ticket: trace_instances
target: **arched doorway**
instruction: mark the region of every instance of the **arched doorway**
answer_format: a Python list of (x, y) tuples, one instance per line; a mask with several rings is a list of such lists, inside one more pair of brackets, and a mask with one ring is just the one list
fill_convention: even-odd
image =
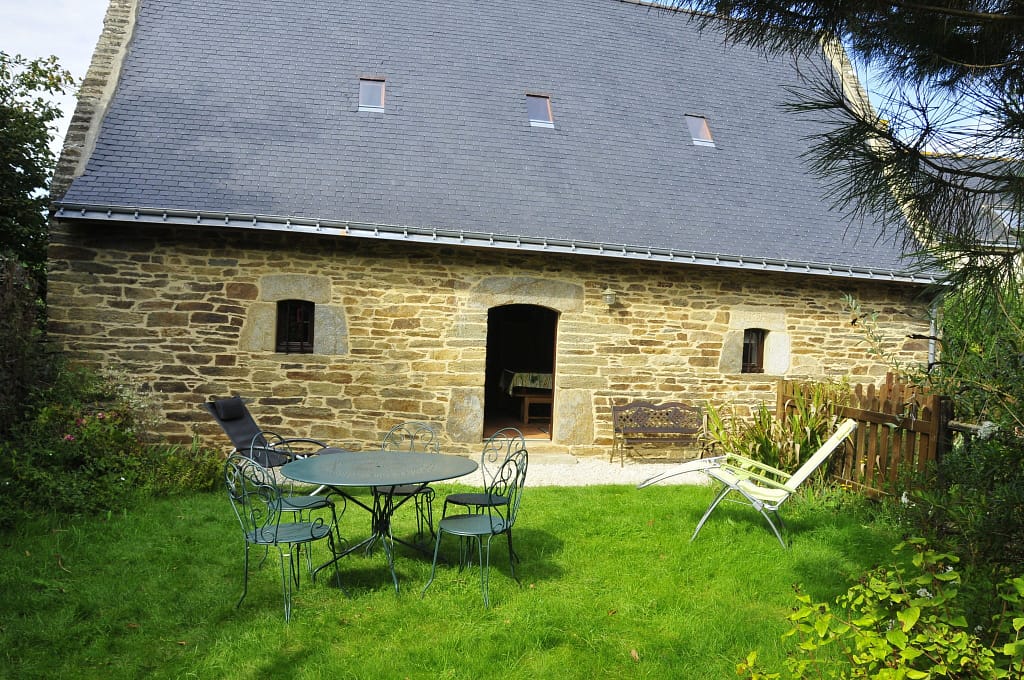
[(511, 426), (520, 428), (528, 438), (550, 438), (553, 427), (553, 404), (557, 326), (559, 315), (557, 311), (537, 305), (511, 304), (491, 308), (488, 312), (484, 418), (485, 437), (497, 429)]

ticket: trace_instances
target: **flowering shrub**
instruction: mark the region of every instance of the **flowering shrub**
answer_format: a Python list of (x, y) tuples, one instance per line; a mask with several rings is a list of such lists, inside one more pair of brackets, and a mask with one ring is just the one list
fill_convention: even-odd
[(125, 384), (86, 371), (59, 367), (54, 384), (36, 394), (36, 405), (29, 409), (29, 417), (12, 429), (10, 438), (0, 442), (0, 527), (9, 526), (34, 514), (52, 512), (60, 514), (94, 513), (123, 509), (144, 496), (213, 487), (220, 464), (219, 454), (193, 446), (189, 448), (154, 444), (146, 439), (148, 409), (136, 390), (127, 389)]

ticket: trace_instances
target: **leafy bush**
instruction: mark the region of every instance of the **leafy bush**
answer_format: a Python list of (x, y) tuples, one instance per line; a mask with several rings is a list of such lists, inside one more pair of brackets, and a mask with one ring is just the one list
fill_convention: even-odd
[(1011, 432), (999, 432), (987, 439), (975, 437), (966, 440), (948, 452), (935, 468), (934, 478), (929, 485), (909, 494), (902, 509), (908, 523), (936, 544), (959, 555), (968, 568), (995, 571), (1004, 568), (1019, 572), (1024, 566), (1024, 440)]
[(13, 259), (0, 255), (0, 383), (3, 387), (0, 391), (0, 440), (6, 439), (14, 425), (25, 417), (26, 406), (36, 385), (48, 383), (52, 376), (52, 360), (46, 348), (39, 325), (41, 303), (35, 282), (30, 273)]
[(912, 551), (911, 568), (902, 564), (874, 569), (836, 599), (835, 606), (813, 602), (809, 596), (798, 591), (798, 605), (788, 617), (794, 626), (783, 636), (797, 639), (797, 648), (787, 662), (787, 674), (768, 672), (758, 667), (756, 651), (738, 666), (738, 673), (751, 680), (765, 680), (781, 678), (888, 678), (897, 679), (952, 678), (959, 679), (1024, 677), (1024, 578), (1007, 578), (998, 587), (995, 599), (1003, 605), (991, 619), (971, 627), (965, 614), (960, 589), (960, 575), (955, 568), (957, 557), (931, 550), (923, 539), (912, 539), (895, 547), (893, 552)]
[(989, 572), (977, 576), (984, 580), (1006, 568), (1017, 573), (1024, 565), (1024, 410), (1024, 381), (1019, 380), (1024, 364), (1024, 298), (1016, 286), (982, 290), (968, 288), (948, 292), (943, 299), (940, 337), (935, 338), (941, 350), (940, 359), (924, 369), (900, 365), (884, 349), (894, 344), (878, 326), (875, 314), (865, 314), (851, 297), (846, 300), (864, 338), (876, 354), (904, 377), (933, 393), (951, 395), (957, 421), (979, 424), (989, 421), (984, 431), (996, 430), (995, 436), (972, 436), (957, 442), (935, 465), (913, 481), (904, 514), (915, 534), (926, 536), (935, 545), (958, 554), (968, 571)]
[(713, 405), (708, 406), (708, 436), (714, 448), (748, 457), (787, 472), (793, 472), (804, 462), (831, 436), (837, 425), (836, 406), (848, 403), (849, 387), (845, 382), (822, 382), (809, 385), (786, 405), (785, 413), (776, 417), (763, 402), (757, 407), (749, 420), (725, 415)]
[(223, 457), (219, 452), (204, 448), (196, 438), (189, 447), (171, 444), (161, 445), (149, 445), (143, 450), (144, 462), (147, 472), (139, 482), (149, 496), (162, 496), (195, 491), (213, 490), (223, 483), (222, 477), (224, 462)]
[(64, 514), (108, 512), (125, 508), (145, 497), (214, 487), (220, 467), (220, 454), (194, 445), (189, 448), (156, 444), (147, 440), (149, 410), (141, 394), (121, 379), (100, 376), (88, 370), (72, 368), (57, 362), (52, 385), (35, 389), (28, 411), (29, 417), (12, 427), (9, 437), (0, 444), (0, 526), (9, 526), (33, 514), (49, 512)]

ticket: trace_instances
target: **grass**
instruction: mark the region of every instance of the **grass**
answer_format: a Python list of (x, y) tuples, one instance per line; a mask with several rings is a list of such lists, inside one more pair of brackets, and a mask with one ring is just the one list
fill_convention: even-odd
[[(831, 599), (871, 565), (888, 560), (895, 537), (883, 524), (872, 524), (864, 509), (841, 512), (823, 502), (794, 501), (786, 517), (794, 544), (784, 552), (757, 513), (736, 505), (720, 507), (693, 544), (687, 539), (711, 496), (710, 487), (609, 487), (527, 488), (515, 537), (522, 586), (510, 579), (504, 542), (494, 544), (490, 585), (491, 609), (483, 609), (478, 570), (444, 566), (422, 600), (419, 593), (429, 574), (429, 559), (399, 547), (397, 565), (402, 591), (396, 595), (382, 553), (349, 555), (340, 565), (347, 598), (330, 579), (304, 580), (295, 598), (291, 623), (285, 624), (275, 555), (251, 574), (249, 594), (239, 609), (234, 608), (242, 586), (242, 538), (225, 496), (220, 493), (154, 501), (140, 508), (100, 518), (44, 520), (0, 537), (0, 677), (21, 678), (484, 678), (507, 674), (524, 678), (735, 678), (735, 664), (754, 648), (767, 667), (779, 667), (787, 649), (780, 640), (797, 582), (815, 598)], [(343, 534), (358, 540), (368, 529), (368, 514), (351, 505), (341, 520)], [(396, 533), (408, 535), (415, 528), (412, 511), (399, 509)], [(454, 556), (456, 544), (447, 536), (441, 552)], [(439, 486), (440, 494), (463, 487)]]

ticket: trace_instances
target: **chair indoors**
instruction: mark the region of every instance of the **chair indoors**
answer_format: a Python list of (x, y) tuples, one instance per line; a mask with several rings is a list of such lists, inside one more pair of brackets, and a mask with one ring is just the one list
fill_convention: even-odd
[[(275, 433), (260, 429), (241, 397), (235, 397), (205, 402), (202, 407), (213, 416), (232, 442), (235, 452), (245, 455), (266, 468), (276, 468), (298, 458), (313, 454), (317, 451), (326, 448), (326, 444), (318, 440), (307, 438), (284, 438)], [(289, 481), (282, 499), (282, 512), (294, 513), (299, 520), (308, 519), (311, 511), (328, 509), (331, 513), (333, 526), (338, 527), (338, 515), (333, 498), (320, 494), (322, 487), (310, 494), (299, 493)], [(338, 529), (335, 534), (338, 540), (342, 540)], [(345, 498), (338, 496), (345, 505)], [(346, 509), (343, 504), (341, 513)]]
[(508, 427), (497, 431), (486, 440), (482, 450), (479, 468), (484, 479), (481, 492), (450, 493), (444, 500), (442, 517), (447, 515), (449, 505), (456, 505), (481, 511), (487, 506), (504, 505), (509, 501), (506, 497), (495, 496), (488, 492), (497, 471), (512, 453), (525, 448), (525, 438), (522, 432), (516, 428)]
[[(300, 563), (304, 545), (308, 567), (312, 573), (311, 544), (326, 539), (332, 554), (337, 550), (334, 541), (335, 527), (318, 518), (308, 521), (280, 522), (285, 509), (281, 492), (273, 475), (262, 465), (250, 457), (237, 452), (230, 455), (225, 465), (225, 482), (230, 501), (243, 532), (245, 551), (243, 592), (235, 607), (239, 607), (247, 595), (250, 550), (251, 546), (275, 547), (279, 553), (284, 603), (285, 621), (290, 620), (293, 588), (297, 590), (300, 584)], [(335, 575), (340, 585), (340, 575), (335, 562)]]
[(703, 472), (723, 486), (698, 523), (690, 541), (694, 540), (713, 511), (731, 494), (736, 494), (730, 500), (753, 507), (765, 518), (783, 548), (788, 547), (780, 532), (785, 526), (779, 513), (780, 506), (797, 491), (801, 484), (809, 478), (856, 429), (857, 425), (853, 419), (845, 419), (834, 433), (794, 474), (789, 474), (754, 460), (735, 454), (728, 454), (692, 461), (677, 468), (650, 478), (641, 483), (637, 488), (642, 488), (676, 475), (692, 472)]
[[(391, 428), (382, 441), (382, 451), (440, 453), (440, 439), (434, 427), (424, 422), (408, 421), (399, 424)], [(373, 489), (375, 495), (390, 492), (393, 498), (399, 499), (411, 496), (415, 506), (417, 523), (417, 536), (423, 536), (425, 526), (429, 531), (431, 536), (435, 535), (432, 507), (436, 491), (428, 485), (414, 485), (410, 484), (393, 487)]]
[(442, 537), (447, 533), (465, 540), (460, 540), (460, 570), (468, 563), (469, 552), (466, 548), (466, 540), (476, 544), (481, 573), (481, 586), (485, 607), (489, 607), (489, 571), (491, 543), (495, 537), (505, 535), (507, 540), (511, 575), (518, 582), (514, 569), (514, 554), (512, 546), (512, 532), (518, 513), (528, 465), (528, 454), (524, 447), (511, 453), (496, 471), (485, 493), (506, 499), (505, 503), (484, 506), (481, 511), (443, 517), (438, 524), (431, 574), (421, 593), (423, 596), (434, 580)]

